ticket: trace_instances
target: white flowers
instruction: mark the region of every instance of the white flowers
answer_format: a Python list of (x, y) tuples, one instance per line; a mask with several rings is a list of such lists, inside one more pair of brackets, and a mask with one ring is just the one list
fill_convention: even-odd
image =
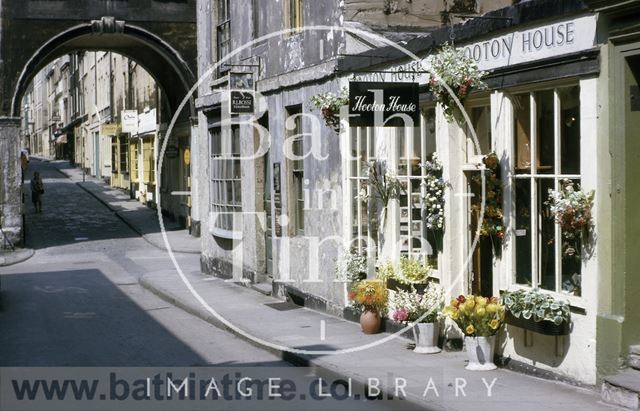
[(424, 209), (424, 219), (427, 229), (441, 231), (444, 227), (444, 193), (445, 183), (442, 178), (442, 165), (436, 153), (432, 153), (432, 161), (427, 161), (421, 165), (427, 172), (423, 185), (425, 188), (425, 195), (423, 199)]

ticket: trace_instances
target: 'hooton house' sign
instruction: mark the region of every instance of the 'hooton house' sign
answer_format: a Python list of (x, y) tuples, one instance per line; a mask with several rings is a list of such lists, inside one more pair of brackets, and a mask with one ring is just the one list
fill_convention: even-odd
[(349, 89), (349, 125), (353, 127), (372, 127), (376, 126), (389, 127), (418, 127), (420, 122), (418, 83), (407, 83), (395, 82), (391, 83), (375, 82), (350, 82)]

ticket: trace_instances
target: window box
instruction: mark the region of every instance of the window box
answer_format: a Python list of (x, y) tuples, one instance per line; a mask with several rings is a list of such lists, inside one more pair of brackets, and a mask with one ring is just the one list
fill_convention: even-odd
[(558, 325), (551, 321), (542, 321), (536, 322), (533, 318), (527, 319), (521, 317), (517, 318), (507, 311), (505, 317), (505, 322), (510, 325), (541, 334), (553, 336), (570, 335), (570, 322), (565, 321)]

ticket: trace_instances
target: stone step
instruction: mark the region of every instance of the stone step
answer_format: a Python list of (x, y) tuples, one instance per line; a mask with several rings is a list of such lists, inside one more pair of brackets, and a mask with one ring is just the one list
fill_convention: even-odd
[(633, 369), (629, 369), (612, 376), (605, 377), (602, 388), (601, 396), (604, 401), (610, 404), (623, 407), (634, 410), (640, 410), (640, 371)]
[(632, 368), (638, 370), (640, 370), (640, 345), (633, 345), (635, 346), (630, 346), (628, 358), (627, 356), (627, 365)]
[(262, 282), (258, 283), (254, 283), (250, 285), (250, 289), (251, 288), (267, 296), (271, 296), (272, 294), (272, 284), (269, 282)]

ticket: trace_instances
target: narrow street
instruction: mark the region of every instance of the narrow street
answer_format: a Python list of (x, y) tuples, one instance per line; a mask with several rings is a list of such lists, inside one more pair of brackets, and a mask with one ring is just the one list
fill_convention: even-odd
[[(39, 171), (44, 179), (45, 189), (43, 214), (35, 214), (29, 201), (26, 215), (27, 245), (37, 251), (30, 261), (2, 269), (3, 308), (0, 312), (0, 365), (5, 366), (181, 366), (216, 364), (234, 359), (234, 363), (284, 365), (283, 361), (253, 347), (162, 301), (138, 285), (138, 277), (145, 273), (173, 269), (166, 253), (148, 244), (97, 200), (68, 179), (49, 163), (32, 161), (28, 173)], [(187, 270), (199, 270), (198, 255), (177, 254), (181, 264)]]
[[(283, 373), (306, 387), (313, 380), (307, 368), (295, 368), (278, 356), (256, 347), (162, 300), (138, 284), (138, 278), (144, 274), (171, 271), (173, 267), (166, 253), (148, 243), (132, 230), (111, 211), (55, 168), (51, 163), (31, 160), (29, 175), (38, 170), (44, 179), (45, 191), (42, 214), (36, 214), (30, 202), (26, 214), (27, 246), (36, 249), (36, 255), (24, 263), (2, 268), (0, 280), (2, 285), (2, 307), (0, 314), (0, 367), (96, 367), (110, 369), (114, 367), (155, 367), (150, 370), (184, 367), (190, 371), (204, 367), (240, 367), (254, 370), (259, 368), (275, 375)], [(328, 399), (311, 405), (323, 409), (387, 409), (384, 405), (367, 402), (346, 403)], [(198, 254), (175, 254), (184, 271), (195, 273), (199, 272)], [(282, 409), (283, 404), (270, 408), (256, 401), (260, 409)], [(232, 409), (249, 409), (246, 403), (235, 404)]]

